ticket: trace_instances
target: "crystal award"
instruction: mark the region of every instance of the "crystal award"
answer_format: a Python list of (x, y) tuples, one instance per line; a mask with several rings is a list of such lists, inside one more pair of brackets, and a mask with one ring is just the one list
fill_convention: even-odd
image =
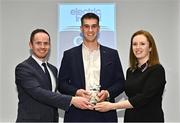
[(91, 96), (90, 99), (90, 103), (91, 103), (95, 105), (97, 103), (99, 99), (97, 95), (100, 90), (100, 85), (95, 84), (91, 86), (90, 89)]

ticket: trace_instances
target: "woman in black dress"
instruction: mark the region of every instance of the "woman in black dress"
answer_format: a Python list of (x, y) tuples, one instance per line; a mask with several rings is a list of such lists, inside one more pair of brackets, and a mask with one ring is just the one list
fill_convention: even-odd
[(130, 67), (128, 68), (126, 73), (125, 92), (128, 97), (128, 99), (126, 100), (120, 101), (116, 103), (104, 102), (103, 102), (96, 104), (95, 109), (101, 112), (104, 112), (115, 109), (126, 109), (125, 111), (124, 122), (164, 122), (164, 116), (162, 108), (162, 97), (164, 90), (166, 82), (165, 75), (165, 71), (162, 65), (160, 64), (158, 55), (156, 47), (154, 40), (152, 36), (149, 32), (143, 30), (139, 30), (133, 34), (131, 38), (130, 53)]

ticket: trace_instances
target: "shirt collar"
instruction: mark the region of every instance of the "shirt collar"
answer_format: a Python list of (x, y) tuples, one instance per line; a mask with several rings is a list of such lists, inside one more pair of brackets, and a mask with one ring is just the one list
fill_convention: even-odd
[(47, 60), (45, 58), (43, 61), (38, 59), (37, 56), (36, 58), (34, 54), (32, 54), (32, 57), (41, 67), (42, 63), (46, 63), (47, 65)]
[(97, 50), (91, 50), (83, 43), (82, 42), (82, 46), (84, 50), (92, 52), (94, 51), (98, 51), (100, 48), (100, 46), (98, 42), (98, 46)]
[(137, 68), (143, 72), (148, 68), (148, 61), (146, 62), (139, 67)]

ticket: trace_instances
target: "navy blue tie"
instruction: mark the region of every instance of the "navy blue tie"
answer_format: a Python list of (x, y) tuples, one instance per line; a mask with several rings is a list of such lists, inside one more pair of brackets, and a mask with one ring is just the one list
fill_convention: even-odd
[(46, 63), (42, 63), (43, 66), (45, 71), (45, 75), (47, 76), (50, 86), (51, 90), (52, 88), (52, 87), (50, 75), (46, 65)]

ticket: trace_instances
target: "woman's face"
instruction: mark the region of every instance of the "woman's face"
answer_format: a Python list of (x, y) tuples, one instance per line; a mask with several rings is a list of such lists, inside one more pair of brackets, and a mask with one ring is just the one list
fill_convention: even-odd
[(132, 49), (134, 54), (137, 59), (137, 61), (141, 64), (142, 62), (142, 64), (146, 62), (149, 58), (150, 53), (151, 49), (149, 42), (145, 36), (141, 34), (139, 35), (137, 35), (133, 38), (132, 43)]

